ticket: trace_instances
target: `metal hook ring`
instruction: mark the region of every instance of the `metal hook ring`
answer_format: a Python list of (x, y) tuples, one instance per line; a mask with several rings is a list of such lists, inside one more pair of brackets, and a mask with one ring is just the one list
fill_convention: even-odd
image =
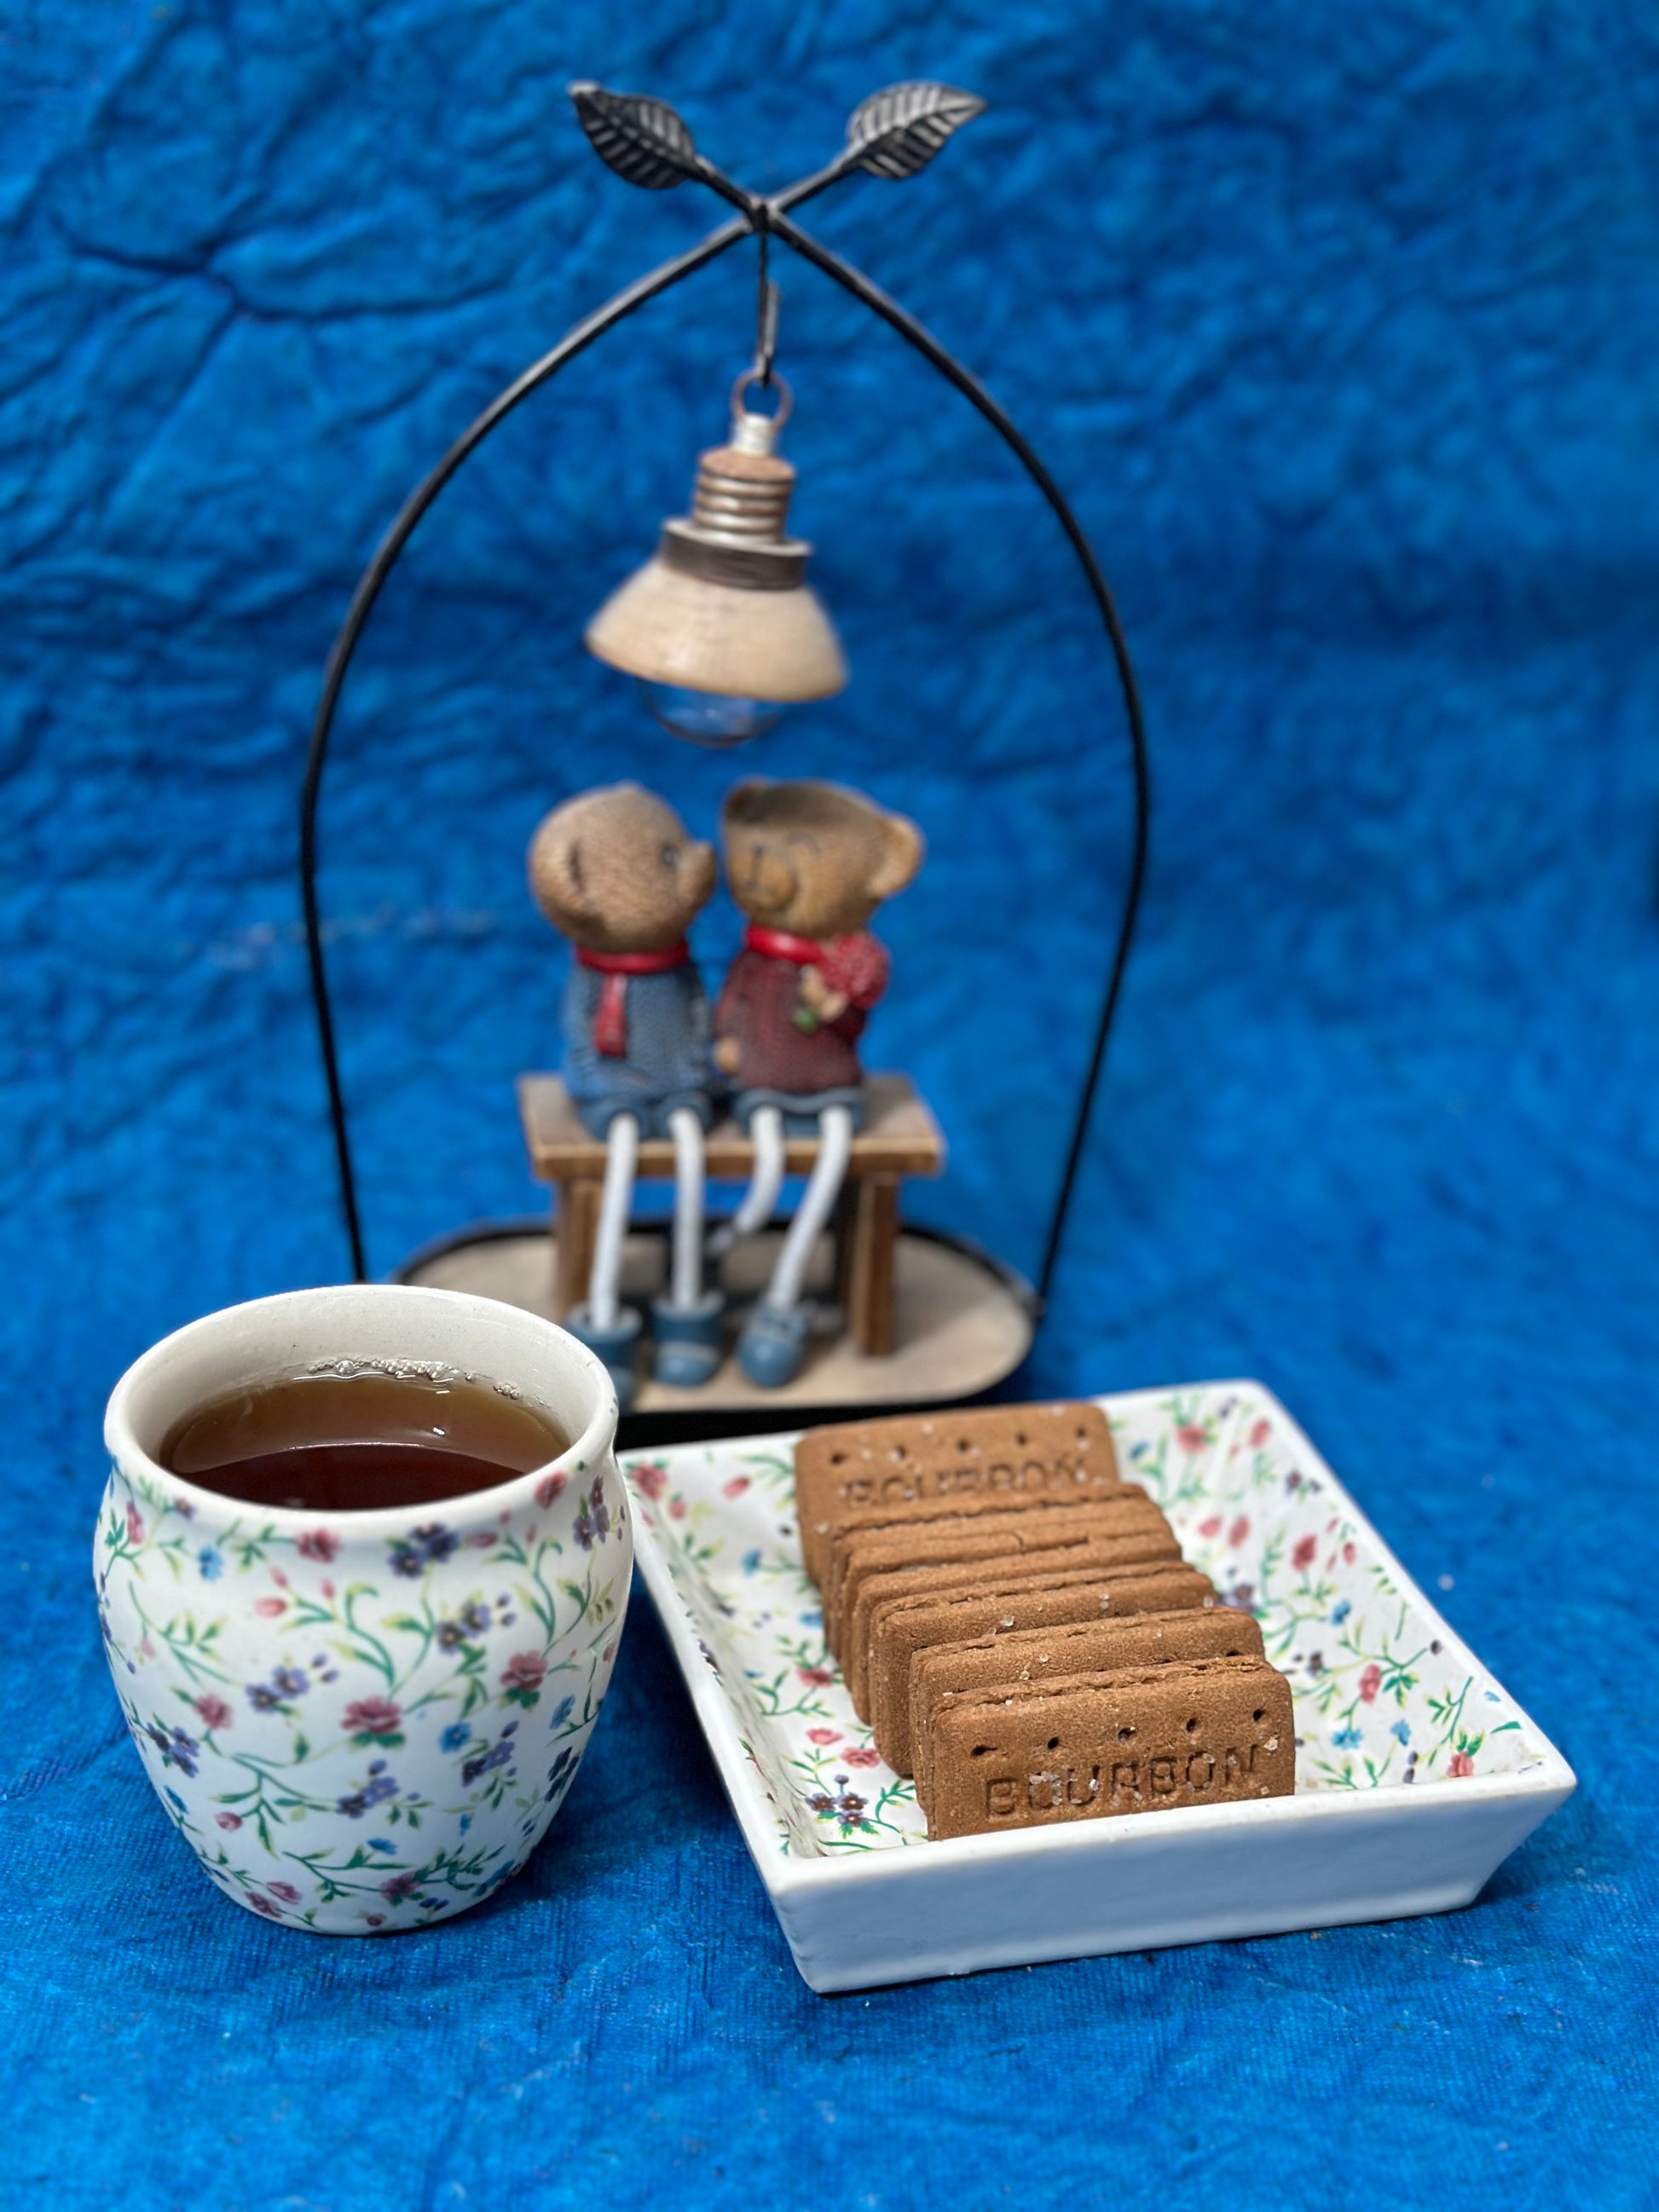
[(793, 409), (793, 391), (787, 380), (776, 372), (764, 379), (757, 368), (751, 367), (739, 374), (732, 388), (731, 406), (734, 418), (751, 413), (743, 404), (744, 393), (752, 383), (775, 389), (780, 397), (776, 411), (769, 416), (762, 416), (761, 419), (771, 422), (775, 432), (780, 430), (788, 420)]

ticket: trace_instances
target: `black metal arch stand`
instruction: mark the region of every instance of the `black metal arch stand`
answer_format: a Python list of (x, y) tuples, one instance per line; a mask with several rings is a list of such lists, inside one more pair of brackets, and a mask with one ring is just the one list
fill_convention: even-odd
[(1036, 1285), (1038, 1317), (1047, 1304), (1136, 923), (1146, 872), (1150, 815), (1149, 770), (1139, 692), (1115, 604), (1091, 547), (1068, 502), (1033, 449), (987, 390), (913, 318), (865, 276), (792, 223), (788, 212), (860, 166), (845, 152), (823, 170), (769, 198), (750, 195), (698, 157), (686, 170), (741, 210), (690, 249), (638, 279), (581, 322), (502, 391), (462, 434), (406, 501), (361, 579), (330, 654), (310, 742), (301, 805), (301, 874), (310, 975), (339, 1169), (343, 1211), (356, 1280), (367, 1280), (366, 1261), (325, 969), (317, 878), (317, 809), (332, 723), (352, 657), (382, 587), (422, 518), (469, 457), (520, 403), (636, 309), (713, 261), (748, 234), (771, 234), (840, 285), (893, 328), (979, 411), (1012, 450), (1050, 507), (1076, 556), (1102, 618), (1121, 684), (1132, 755), (1135, 817), (1132, 859), (1117, 935)]

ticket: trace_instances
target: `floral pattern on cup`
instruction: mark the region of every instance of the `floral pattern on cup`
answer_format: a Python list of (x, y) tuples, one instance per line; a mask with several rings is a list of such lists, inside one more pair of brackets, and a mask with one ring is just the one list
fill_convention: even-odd
[[(1168, 1514), (1187, 1559), (1209, 1575), (1224, 1598), (1259, 1619), (1268, 1657), (1290, 1678), (1297, 1721), (1297, 1791), (1358, 1790), (1522, 1771), (1542, 1759), (1507, 1695), (1457, 1651), (1437, 1618), (1398, 1583), (1374, 1536), (1268, 1394), (1250, 1387), (1207, 1386), (1183, 1391), (1131, 1393), (1106, 1401), (1124, 1474), (1144, 1486)], [(780, 1850), (812, 1857), (914, 1844), (927, 1837), (912, 1786), (883, 1763), (824, 1644), (818, 1593), (805, 1574), (793, 1516), (793, 1468), (787, 1451), (696, 1446), (623, 1462), (638, 1519), (662, 1555), (774, 1808)]]
[(187, 1493), (113, 1466), (99, 1516), (94, 1567), (108, 1658), (129, 1727), (162, 1803), (221, 1888), (264, 1917), (328, 1932), (390, 1932), (440, 1919), (476, 1903), (519, 1871), (553, 1819), (574, 1778), (609, 1680), (627, 1601), (633, 1547), (613, 1462), (554, 1471), (524, 1504), (478, 1527), (473, 1498), (422, 1510), (389, 1538), (340, 1520), (294, 1531), (293, 1518), (215, 1499), (215, 1528)]

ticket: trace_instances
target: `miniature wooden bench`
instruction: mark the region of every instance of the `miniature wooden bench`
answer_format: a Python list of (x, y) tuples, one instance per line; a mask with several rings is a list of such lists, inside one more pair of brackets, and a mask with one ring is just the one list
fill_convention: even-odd
[[(907, 1077), (889, 1073), (867, 1076), (866, 1126), (854, 1138), (835, 1226), (836, 1293), (858, 1351), (881, 1357), (894, 1349), (893, 1269), (898, 1228), (900, 1182), (905, 1175), (938, 1176), (944, 1168), (945, 1148), (936, 1122)], [(519, 1079), (518, 1091), (523, 1129), (534, 1176), (553, 1185), (556, 1243), (556, 1313), (561, 1318), (586, 1295), (599, 1219), (607, 1148), (585, 1131), (561, 1079), (542, 1073)], [(752, 1146), (738, 1123), (726, 1117), (715, 1125), (706, 1139), (707, 1172), (711, 1179), (745, 1182), (752, 1168)], [(635, 1170), (639, 1179), (673, 1180), (675, 1155), (670, 1140), (641, 1141)], [(817, 1154), (816, 1138), (786, 1139), (786, 1170), (791, 1176), (809, 1173)]]

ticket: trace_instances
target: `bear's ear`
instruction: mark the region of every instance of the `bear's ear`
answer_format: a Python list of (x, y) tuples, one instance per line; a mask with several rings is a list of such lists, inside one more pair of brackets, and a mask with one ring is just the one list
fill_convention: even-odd
[(569, 823), (545, 823), (533, 842), (529, 862), (532, 886), (538, 902), (556, 922), (563, 918), (580, 920), (590, 918), (593, 912), (592, 901), (583, 883), (579, 839)]
[(763, 798), (775, 787), (770, 779), (750, 778), (735, 786), (726, 795), (722, 805), (722, 820), (726, 823), (742, 823), (754, 819), (759, 812)]
[(905, 817), (891, 813), (884, 815), (880, 823), (881, 853), (866, 885), (872, 896), (884, 902), (906, 888), (920, 870), (925, 854), (925, 842), (917, 826)]

